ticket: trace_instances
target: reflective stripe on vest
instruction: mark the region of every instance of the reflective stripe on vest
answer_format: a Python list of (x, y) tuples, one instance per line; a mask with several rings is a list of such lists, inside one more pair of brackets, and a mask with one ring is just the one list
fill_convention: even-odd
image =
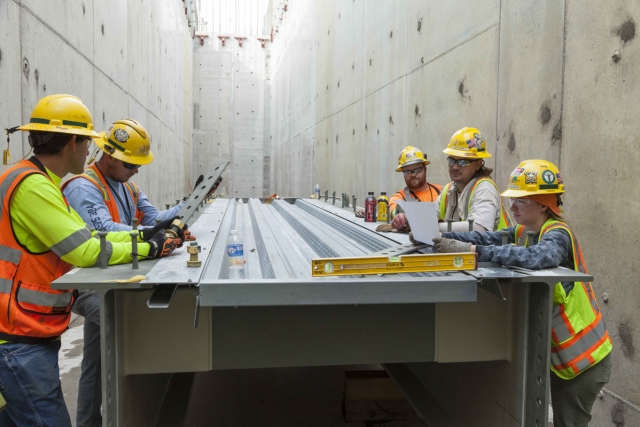
[[(51, 282), (70, 270), (71, 266), (62, 260), (53, 249), (42, 253), (31, 253), (16, 240), (9, 211), (11, 201), (15, 191), (23, 180), (33, 174), (39, 174), (51, 179), (41, 168), (37, 161), (23, 160), (3, 174), (0, 180), (0, 194), (2, 198), (2, 214), (0, 221), (0, 338), (15, 342), (33, 342), (46, 341), (60, 336), (67, 328), (74, 299), (75, 291), (51, 289)], [(53, 245), (57, 251), (67, 253), (73, 250), (86, 241), (86, 236), (91, 234), (86, 228)]]
[(415, 202), (416, 199), (414, 198), (412, 193), (411, 192), (408, 188), (406, 188), (403, 190), (404, 196), (404, 200), (407, 202)]
[[(502, 201), (501, 197), (499, 197), (500, 205), (499, 222), (496, 230), (500, 230), (504, 228), (508, 228), (511, 224), (511, 219)], [(495, 187), (499, 194), (500, 192), (498, 186), (492, 179), (485, 177), (476, 180), (471, 189), (467, 201), (467, 213), (471, 212), (471, 203), (478, 184), (482, 182), (489, 182)], [(445, 185), (443, 189), (439, 207), (440, 209), (440, 219), (445, 220), (448, 195), (448, 191), (451, 187), (451, 182)], [(460, 218), (460, 221), (465, 221), (465, 218)]]
[[(575, 282), (568, 298), (561, 283), (556, 284), (554, 290), (554, 303), (552, 325), (551, 369), (560, 377), (564, 379), (570, 379), (599, 362), (612, 350), (612, 342), (603, 319), (590, 282)], [(580, 247), (573, 233), (566, 224), (549, 218), (542, 226), (539, 239), (548, 231), (556, 229), (562, 229), (569, 235), (571, 242), (573, 267), (575, 271), (587, 273)], [(519, 242), (525, 226), (518, 225), (515, 230), (515, 241)], [(525, 246), (531, 244), (525, 239)]]
[[(65, 187), (70, 181), (81, 177), (92, 183), (102, 194), (105, 205), (110, 214), (112, 221), (116, 223), (121, 223), (120, 213), (114, 196), (109, 188), (108, 188), (104, 178), (98, 168), (94, 165), (87, 167), (83, 174), (82, 174), (72, 178), (65, 183)], [(136, 184), (132, 182), (125, 182), (124, 186), (129, 193), (135, 210), (134, 215), (138, 220), (138, 224), (141, 224), (144, 215), (137, 207), (140, 195), (140, 191)]]

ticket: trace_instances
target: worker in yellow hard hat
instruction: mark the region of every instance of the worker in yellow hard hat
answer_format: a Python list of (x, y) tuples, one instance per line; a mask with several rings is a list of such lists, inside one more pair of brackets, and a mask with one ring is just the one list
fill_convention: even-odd
[(405, 214), (398, 209), (397, 202), (400, 200), (411, 202), (434, 202), (441, 192), (442, 186), (427, 182), (427, 166), (430, 162), (420, 149), (412, 146), (407, 146), (401, 151), (398, 161), (397, 172), (402, 172), (405, 183), (405, 188), (400, 190), (392, 196), (389, 201), (389, 208), (392, 218), (391, 224), (396, 230), (406, 229), (408, 224)]
[(436, 201), (439, 208), (440, 231), (446, 231), (448, 227), (447, 220), (452, 220), (452, 231), (469, 231), (469, 222), (473, 219), (473, 229), (479, 231), (491, 231), (508, 226), (510, 222), (509, 216), (501, 201), (498, 186), (491, 178), (492, 169), (487, 167), (484, 160), (491, 157), (486, 148), (486, 142), (479, 130), (475, 128), (465, 127), (456, 132), (452, 137), (447, 147), (443, 152), (448, 155), (447, 160), (451, 182), (445, 185), (441, 195)]
[[(511, 211), (518, 226), (508, 227), (509, 245), (501, 245), (502, 236), (501, 232), (473, 233), (442, 233), (442, 238), (434, 239), (436, 252), (477, 252), (479, 262), (488, 261), (501, 265), (520, 267), (535, 270), (560, 266), (587, 274), (582, 252), (574, 233), (563, 220), (561, 195), (565, 192), (563, 179), (558, 169), (553, 163), (543, 160), (525, 160), (511, 174), (507, 189), (502, 195), (510, 198)], [(590, 282), (558, 282), (553, 289), (553, 317), (551, 335), (551, 394), (553, 410), (554, 426), (587, 427), (591, 418), (590, 411), (601, 388), (609, 381), (612, 364), (611, 357), (612, 343)]]
[[(68, 205), (59, 188), (62, 178), (69, 173), (82, 173), (90, 141), (100, 136), (94, 131), (92, 116), (80, 99), (70, 95), (51, 95), (38, 100), (28, 124), (9, 129), (9, 134), (18, 130), (29, 132), (29, 141), (35, 156), (19, 162), (0, 176), (2, 212), (0, 218), (0, 381), (7, 406), (0, 414), (0, 426), (37, 425), (70, 427), (71, 423), (64, 399), (59, 376), (58, 357), (61, 335), (68, 327), (72, 307), (77, 299), (76, 290), (51, 289), (51, 282), (70, 270), (72, 266), (91, 267), (97, 262), (100, 251), (100, 242), (78, 214)], [(108, 260), (111, 265), (131, 262), (132, 245), (128, 233), (108, 233), (107, 238)], [(173, 239), (167, 239), (162, 232), (137, 247), (143, 257), (159, 257), (169, 255), (178, 243)]]
[[(132, 219), (138, 219), (141, 241), (149, 241), (157, 232), (169, 228), (183, 206), (184, 201), (169, 209), (160, 211), (152, 205), (145, 194), (131, 179), (142, 167), (150, 164), (154, 158), (151, 148), (151, 136), (141, 123), (132, 119), (124, 119), (115, 122), (95, 140), (97, 147), (93, 157), (100, 149), (101, 157), (81, 174), (68, 180), (63, 187), (63, 192), (70, 204), (91, 227), (100, 231), (132, 231)], [(100, 378), (101, 372), (100, 345), (100, 303), (98, 294), (91, 290), (79, 290), (78, 301), (74, 307), (74, 313), (84, 317), (84, 343), (78, 394), (76, 421), (78, 427), (102, 426), (101, 410), (102, 394)], [(184, 241), (184, 232), (180, 231), (181, 235)], [(187, 229), (187, 239), (190, 234)]]

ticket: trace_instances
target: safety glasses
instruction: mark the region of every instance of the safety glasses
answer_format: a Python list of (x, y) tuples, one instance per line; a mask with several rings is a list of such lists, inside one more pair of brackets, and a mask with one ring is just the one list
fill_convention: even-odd
[(449, 166), (453, 166), (457, 163), (459, 167), (464, 167), (468, 166), (472, 163), (476, 162), (480, 159), (473, 160), (463, 159), (455, 159), (451, 157), (447, 157), (448, 162)]
[(421, 173), (425, 168), (424, 167), (420, 167), (412, 170), (404, 170), (402, 171), (404, 176), (413, 175), (415, 176)]
[(534, 201), (530, 199), (520, 198), (510, 198), (510, 206), (513, 206), (520, 207), (532, 204)]
[(142, 166), (125, 162), (122, 162), (124, 167), (129, 170), (137, 169), (138, 168)]

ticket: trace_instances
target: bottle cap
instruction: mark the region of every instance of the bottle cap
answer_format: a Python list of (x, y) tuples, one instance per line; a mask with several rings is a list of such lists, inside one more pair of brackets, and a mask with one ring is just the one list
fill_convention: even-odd
[(369, 195), (373, 195), (375, 193), (373, 192), (368, 192)]
[(386, 195), (386, 192), (381, 192), (381, 195)]

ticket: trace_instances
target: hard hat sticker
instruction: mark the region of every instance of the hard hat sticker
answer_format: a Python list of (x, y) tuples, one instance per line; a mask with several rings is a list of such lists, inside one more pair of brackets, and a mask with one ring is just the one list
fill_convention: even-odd
[(122, 143), (124, 143), (129, 139), (129, 135), (128, 134), (125, 130), (121, 129), (116, 129), (114, 132), (114, 138), (118, 141)]
[(485, 141), (481, 134), (477, 133), (473, 133), (474, 137), (466, 141), (467, 146), (472, 149), (474, 148), (478, 149), (482, 149), (482, 145)]
[(563, 180), (560, 173), (557, 173), (556, 175), (558, 183), (559, 184), (563, 184)]
[(549, 170), (546, 170), (542, 172), (542, 177), (543, 181), (547, 184), (552, 184), (554, 183), (556, 178), (554, 173), (553, 172)]
[(525, 183), (528, 184), (536, 184), (537, 182), (537, 173), (539, 172), (535, 171), (537, 172), (524, 172), (525, 176)]
[(513, 171), (512, 175), (515, 176), (521, 176), (524, 171), (524, 168), (518, 167)]

